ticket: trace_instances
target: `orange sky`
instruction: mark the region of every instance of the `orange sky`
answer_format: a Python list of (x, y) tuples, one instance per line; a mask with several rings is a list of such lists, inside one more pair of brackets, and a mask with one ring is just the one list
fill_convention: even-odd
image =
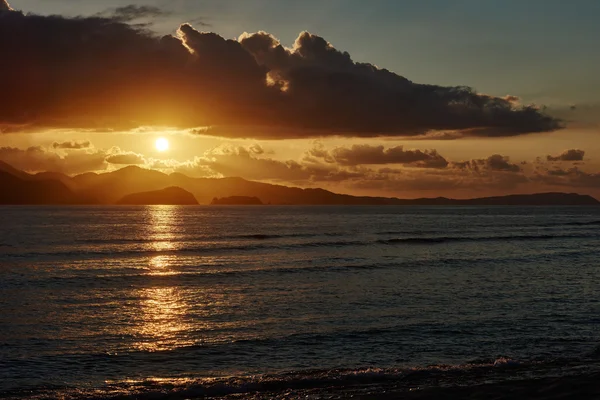
[[(217, 34), (201, 32), (190, 25), (182, 25), (175, 35), (160, 37), (112, 16), (91, 19), (26, 15), (18, 11), (0, 11), (0, 54), (7, 55), (0, 67), (0, 76), (9, 77), (0, 107), (0, 159), (28, 172), (55, 171), (70, 175), (108, 171), (132, 165), (201, 177), (240, 176), (247, 179), (306, 187), (321, 187), (343, 193), (405, 197), (462, 197), (543, 191), (566, 191), (600, 195), (598, 126), (595, 106), (543, 108), (525, 103), (515, 96), (488, 96), (469, 88), (420, 84), (372, 64), (354, 62), (351, 55), (335, 48), (322, 37), (302, 31), (292, 48), (285, 47), (272, 35), (262, 32), (227, 40)], [(159, 152), (154, 145), (159, 136), (169, 140), (169, 151)]]

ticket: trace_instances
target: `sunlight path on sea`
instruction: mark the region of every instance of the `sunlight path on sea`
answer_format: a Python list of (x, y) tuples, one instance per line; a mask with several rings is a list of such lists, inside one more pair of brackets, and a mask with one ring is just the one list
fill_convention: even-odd
[[(170, 265), (175, 262), (177, 257), (172, 255), (159, 255), (151, 257), (148, 261), (148, 279), (147, 286), (136, 290), (136, 296), (139, 300), (139, 313), (136, 313), (136, 326), (131, 333), (137, 340), (132, 346), (135, 350), (146, 351), (158, 351), (192, 344), (179, 339), (178, 334), (191, 329), (192, 325), (186, 322), (186, 318), (189, 308), (181, 293), (181, 289), (173, 285), (163, 286), (159, 282), (153, 282), (151, 278), (176, 274), (176, 270), (171, 272)], [(151, 206), (146, 208), (145, 220), (148, 231), (145, 233), (152, 244), (153, 249), (158, 253), (175, 249), (177, 222), (181, 209), (173, 206)]]

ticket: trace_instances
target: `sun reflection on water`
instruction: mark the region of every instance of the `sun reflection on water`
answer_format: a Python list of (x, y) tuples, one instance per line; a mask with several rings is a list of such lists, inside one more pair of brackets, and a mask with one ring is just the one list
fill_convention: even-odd
[[(186, 332), (190, 330), (190, 325), (186, 320), (190, 308), (182, 294), (182, 289), (168, 280), (170, 276), (177, 275), (177, 271), (172, 269), (177, 265), (177, 256), (173, 254), (159, 254), (149, 258), (147, 263), (149, 281), (145, 287), (138, 290), (137, 296), (140, 300), (140, 311), (137, 317), (138, 321), (134, 334), (136, 338), (135, 349), (149, 351), (157, 351), (171, 349), (192, 344), (186, 337)], [(179, 209), (175, 206), (153, 206), (148, 208), (148, 214), (149, 228), (147, 233), (152, 245), (152, 250), (162, 252), (176, 249), (175, 240), (179, 223)]]
[(176, 231), (178, 226), (179, 214), (180, 209), (176, 206), (149, 206), (147, 209), (149, 226), (148, 237), (151, 241), (153, 250), (159, 252), (175, 250)]
[(189, 340), (185, 338), (185, 332), (189, 331), (191, 325), (186, 322), (188, 307), (181, 295), (177, 287), (154, 287), (141, 290), (139, 294), (140, 300), (141, 311), (140, 315), (141, 319), (136, 331), (137, 342), (135, 346), (138, 350), (153, 351), (167, 350), (192, 344)]

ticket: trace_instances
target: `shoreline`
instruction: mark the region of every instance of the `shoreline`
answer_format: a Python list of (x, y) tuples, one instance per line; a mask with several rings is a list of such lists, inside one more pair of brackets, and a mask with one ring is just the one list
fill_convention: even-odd
[(543, 366), (539, 369), (523, 365), (492, 367), (454, 368), (442, 367), (430, 369), (418, 369), (402, 373), (391, 370), (329, 370), (245, 377), (186, 379), (182, 378), (167, 379), (151, 378), (147, 380), (114, 382), (104, 387), (62, 387), (53, 385), (48, 388), (12, 390), (0, 392), (0, 398), (7, 400), (31, 399), (44, 400), (59, 398), (66, 400), (86, 399), (103, 400), (208, 399), (233, 400), (301, 399), (332, 400), (338, 399), (387, 400), (403, 399), (408, 400), (442, 399), (455, 400), (461, 399), (482, 400), (536, 399), (541, 400), (574, 399), (600, 399), (600, 374), (597, 363), (568, 363)]
[(566, 399), (589, 400), (595, 400), (600, 399), (600, 373), (589, 373), (580, 375), (523, 379), (511, 379), (506, 381), (491, 383), (475, 383), (468, 385), (444, 386), (422, 388), (418, 387), (410, 388), (401, 382), (381, 384), (373, 386), (368, 384), (345, 387), (326, 388), (299, 390), (289, 390), (281, 392), (244, 393), (233, 394), (222, 397), (218, 396), (209, 398), (228, 400), (241, 399), (261, 400), (274, 399), (302, 399), (331, 400), (351, 398), (357, 400), (423, 400), (438, 399), (457, 400), (461, 399), (478, 400), (517, 400), (521, 399), (552, 400)]

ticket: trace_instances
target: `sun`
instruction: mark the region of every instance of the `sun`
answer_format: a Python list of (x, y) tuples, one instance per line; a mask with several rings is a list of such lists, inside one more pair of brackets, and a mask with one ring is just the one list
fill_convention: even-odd
[(165, 138), (161, 137), (156, 140), (155, 145), (156, 149), (160, 152), (164, 152), (168, 150), (169, 150), (169, 141)]

